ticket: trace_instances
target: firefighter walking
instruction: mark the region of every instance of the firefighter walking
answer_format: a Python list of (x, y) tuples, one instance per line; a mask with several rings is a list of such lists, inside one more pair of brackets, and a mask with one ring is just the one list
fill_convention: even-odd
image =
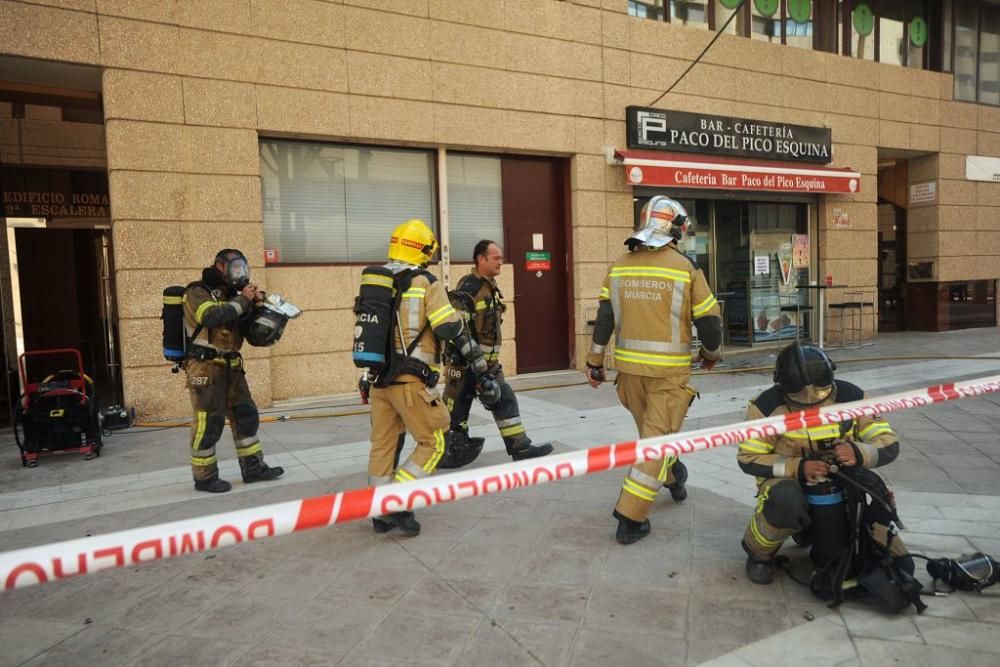
[[(426, 269), (439, 248), (436, 237), (422, 220), (412, 219), (397, 227), (390, 238), (387, 263), (382, 267), (369, 267), (362, 276), (361, 299), (365, 299), (366, 287), (391, 287), (393, 310), (388, 328), (370, 330), (387, 332), (390, 357), (371, 379), (370, 393), (372, 430), (368, 473), (370, 486), (414, 480), (433, 474), (445, 453), (445, 435), (450, 419), (438, 386), (441, 342), (450, 341), (479, 376), (486, 372), (487, 364), (460, 316), (451, 304), (444, 285)], [(398, 511), (373, 520), (374, 531), (382, 533), (397, 528), (406, 535), (417, 536), (421, 528), (411, 511)], [(416, 442), (416, 448), (402, 464), (398, 465), (401, 434), (408, 431)], [(363, 336), (371, 318), (356, 318), (356, 336)], [(365, 357), (356, 344), (355, 358)]]
[[(614, 360), (618, 373), (615, 383), (620, 401), (633, 416), (641, 438), (678, 432), (697, 391), (689, 385), (691, 362), (691, 331), (693, 322), (701, 342), (699, 356), (703, 368), (711, 368), (721, 356), (722, 328), (721, 312), (700, 268), (676, 248), (690, 226), (686, 211), (677, 201), (656, 195), (643, 207), (637, 231), (625, 241), (630, 251), (616, 262), (607, 275), (601, 290), (598, 313), (587, 361), (587, 380), (595, 389), (606, 379), (604, 360), (606, 345), (615, 332)], [(651, 533), (647, 514), (660, 488), (666, 486), (676, 502), (686, 499), (686, 468), (675, 456), (636, 464), (627, 472), (613, 515), (618, 521), (616, 540), (622, 544), (631, 544)]]
[[(463, 315), (488, 364), (488, 377), (499, 391), (498, 396), (488, 396), (496, 400), (489, 407), (504, 443), (508, 455), (515, 461), (548, 455), (553, 449), (550, 444), (533, 445), (522, 422), (516, 395), (505, 379), (500, 361), (502, 320), (506, 307), (496, 280), (503, 265), (502, 249), (492, 240), (480, 240), (473, 249), (475, 267), (461, 279), (452, 294), (452, 303)], [(472, 403), (477, 394), (484, 395), (482, 386), (477, 390), (476, 374), (458, 358), (451, 360), (446, 369), (445, 401), (451, 416), (450, 429), (446, 435), (447, 453), (441, 464), (440, 468), (457, 468), (472, 462), (480, 453), (484, 442), (484, 438), (469, 438), (468, 419)]]
[(215, 448), (228, 418), (235, 444), (243, 481), (247, 483), (276, 479), (284, 473), (282, 467), (270, 467), (264, 462), (262, 447), (258, 436), (259, 414), (248, 387), (240, 349), (245, 341), (239, 323), (250, 314), (253, 304), (261, 298), (256, 285), (251, 283), (248, 262), (240, 250), (226, 249), (218, 252), (213, 266), (203, 269), (202, 280), (188, 286), (182, 297), (187, 353), (183, 366), (194, 412), (191, 440), (191, 463), (196, 490), (214, 493), (230, 491), (231, 484), (219, 478)]

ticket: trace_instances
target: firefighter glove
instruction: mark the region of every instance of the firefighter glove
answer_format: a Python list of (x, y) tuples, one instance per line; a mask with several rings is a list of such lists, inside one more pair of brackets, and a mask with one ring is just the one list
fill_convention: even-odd
[(477, 384), (477, 395), (485, 407), (489, 408), (499, 402), (501, 398), (501, 390), (499, 384), (490, 376), (485, 374), (479, 377)]
[(367, 370), (359, 379), (358, 386), (359, 393), (363, 404), (369, 404), (369, 399), (371, 383)]
[(606, 372), (604, 366), (594, 366), (588, 363), (587, 366), (587, 376), (589, 384), (593, 387), (596, 387), (603, 382), (606, 381)]

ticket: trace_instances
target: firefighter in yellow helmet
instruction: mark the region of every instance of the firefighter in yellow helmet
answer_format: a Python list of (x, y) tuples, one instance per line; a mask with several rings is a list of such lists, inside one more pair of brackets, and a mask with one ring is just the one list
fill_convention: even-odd
[[(630, 249), (608, 272), (601, 290), (599, 306), (586, 372), (589, 383), (596, 388), (606, 379), (604, 364), (605, 347), (615, 332), (614, 358), (618, 373), (615, 383), (622, 405), (632, 414), (642, 438), (678, 432), (696, 392), (690, 385), (692, 322), (697, 329), (701, 345), (699, 353), (703, 368), (711, 368), (721, 356), (722, 324), (719, 307), (699, 267), (675, 247), (690, 225), (685, 209), (676, 201), (656, 195), (642, 209), (637, 231), (624, 242)], [(619, 521), (615, 538), (622, 544), (632, 543), (650, 534), (648, 512), (660, 487), (666, 486), (677, 503), (685, 499), (686, 468), (675, 456), (634, 465), (626, 475), (613, 516)]]
[[(439, 386), (441, 341), (451, 341), (479, 375), (487, 372), (487, 363), (461, 318), (450, 303), (445, 285), (426, 269), (438, 250), (438, 243), (433, 233), (423, 221), (412, 218), (396, 228), (390, 239), (386, 269), (390, 272), (398, 296), (391, 336), (394, 361), (372, 378), (370, 392), (372, 431), (368, 475), (371, 486), (426, 477), (434, 472), (445, 452), (445, 434), (449, 427), (450, 417), (442, 399)], [(411, 512), (399, 512), (373, 519), (375, 532), (385, 532), (397, 528), (406, 535), (419, 535), (420, 526)], [(402, 465), (397, 465), (401, 433), (405, 430), (416, 440), (416, 448)], [(382, 276), (371, 276), (372, 281)]]

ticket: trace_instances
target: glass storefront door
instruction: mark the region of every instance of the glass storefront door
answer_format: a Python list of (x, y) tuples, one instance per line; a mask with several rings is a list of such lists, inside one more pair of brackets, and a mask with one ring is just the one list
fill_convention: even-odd
[(793, 339), (798, 335), (808, 338), (810, 333), (809, 291), (797, 288), (809, 282), (809, 265), (808, 213), (806, 204), (755, 202), (715, 202), (715, 227), (718, 252), (716, 260), (718, 290), (727, 300), (727, 327), (729, 340), (734, 343), (755, 343)]
[[(798, 288), (808, 284), (810, 278), (811, 246), (808, 234), (809, 203), (698, 199), (676, 197), (688, 212), (694, 223), (678, 249), (698, 262), (719, 301), (724, 304), (727, 342), (740, 345), (794, 340), (797, 335), (808, 339), (813, 330), (810, 303), (810, 290)], [(647, 197), (636, 197), (636, 213), (648, 199)]]

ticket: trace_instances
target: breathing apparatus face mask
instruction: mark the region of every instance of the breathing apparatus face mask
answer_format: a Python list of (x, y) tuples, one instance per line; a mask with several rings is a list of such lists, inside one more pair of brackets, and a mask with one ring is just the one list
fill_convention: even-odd
[(249, 266), (245, 257), (241, 254), (228, 253), (223, 256), (217, 257), (216, 267), (220, 272), (228, 286), (238, 291), (243, 289), (250, 281), (250, 273)]
[(990, 556), (979, 552), (969, 555), (963, 555), (956, 559), (943, 558), (933, 559), (928, 559), (927, 568), (928, 573), (937, 581), (941, 581), (953, 590), (974, 591), (980, 592), (985, 588), (1000, 582), (1000, 564)]

